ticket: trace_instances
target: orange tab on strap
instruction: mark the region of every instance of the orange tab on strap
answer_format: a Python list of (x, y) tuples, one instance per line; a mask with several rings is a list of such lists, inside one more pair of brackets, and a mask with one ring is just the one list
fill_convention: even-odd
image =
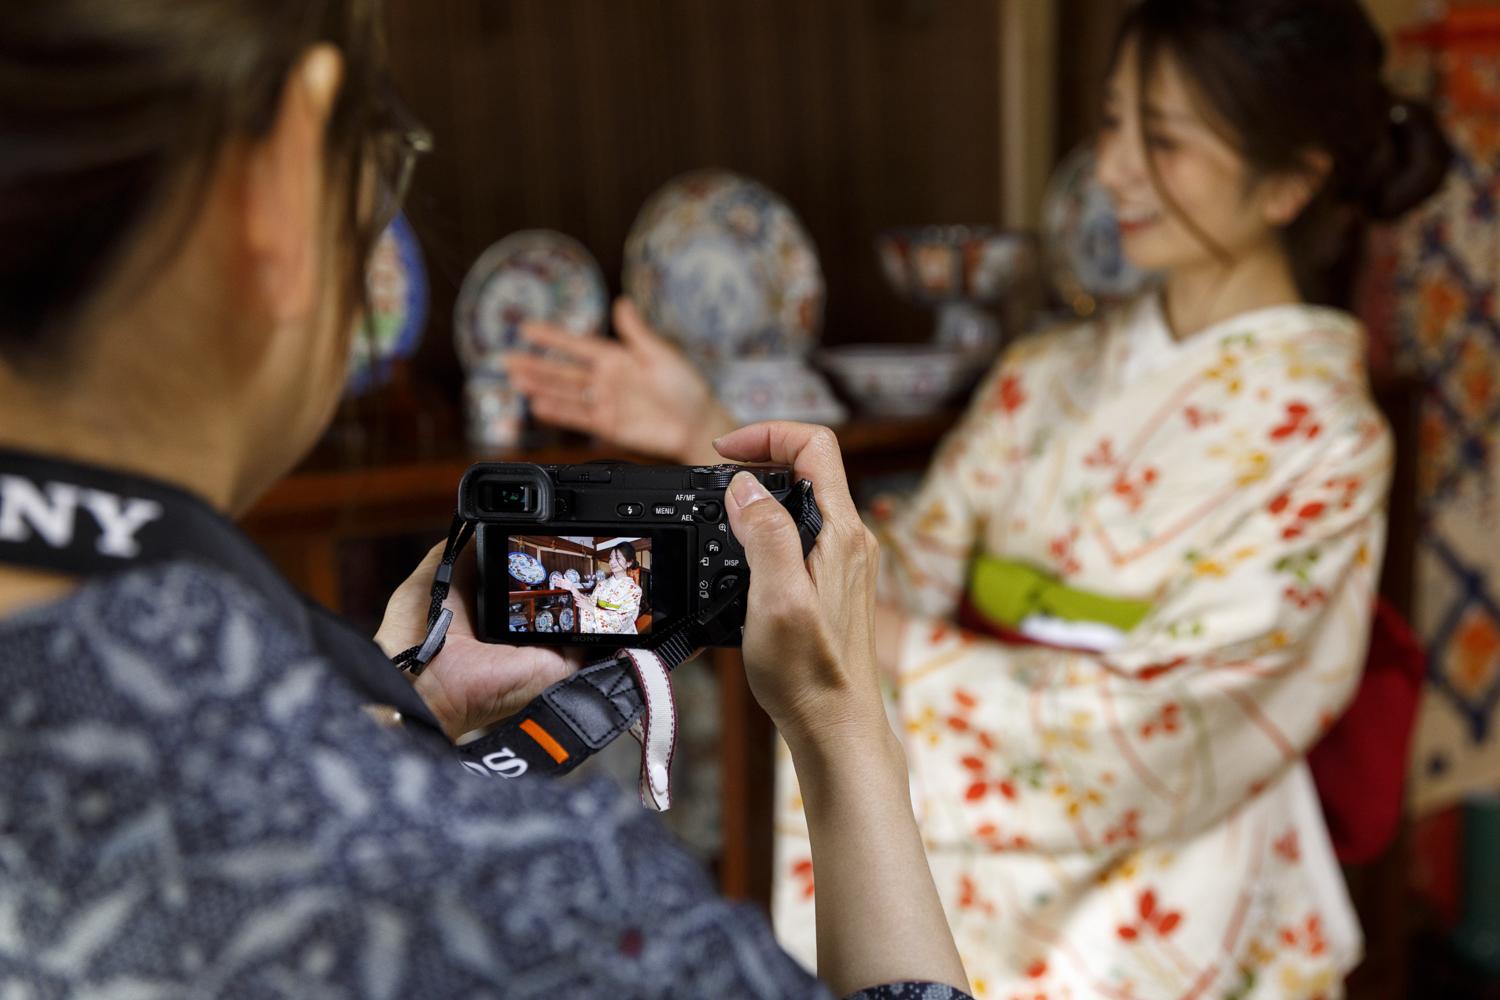
[(547, 752), (558, 764), (567, 760), (569, 756), (568, 751), (538, 723), (531, 719), (527, 719), (521, 722), (520, 728)]

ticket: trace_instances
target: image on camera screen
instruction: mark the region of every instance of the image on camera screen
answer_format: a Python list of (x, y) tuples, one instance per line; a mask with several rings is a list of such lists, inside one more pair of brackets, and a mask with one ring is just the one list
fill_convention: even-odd
[(508, 541), (508, 568), (510, 579), (508, 628), (511, 633), (649, 634), (653, 617), (650, 600), (651, 537), (607, 536), (510, 535)]

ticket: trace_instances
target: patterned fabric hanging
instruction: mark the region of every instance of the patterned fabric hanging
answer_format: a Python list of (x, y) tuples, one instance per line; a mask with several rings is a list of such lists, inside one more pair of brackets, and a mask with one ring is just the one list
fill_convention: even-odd
[(1500, 281), (1500, 229), (1497, 225), (1497, 195), (1500, 191), (1500, 11), (1460, 9), (1432, 28), (1406, 35), (1397, 51), (1398, 90), (1433, 95), (1458, 157), (1444, 190), (1378, 241), (1373, 285), (1377, 298), (1365, 315), (1378, 334), (1375, 357), (1420, 375), (1429, 385), (1422, 418), (1420, 469), (1422, 533), (1418, 552), (1416, 625), (1430, 653), (1431, 667), (1415, 742), (1410, 783), (1413, 807), (1419, 814), (1440, 808), (1474, 791), (1500, 785), (1500, 481), (1500, 317), (1496, 310)]

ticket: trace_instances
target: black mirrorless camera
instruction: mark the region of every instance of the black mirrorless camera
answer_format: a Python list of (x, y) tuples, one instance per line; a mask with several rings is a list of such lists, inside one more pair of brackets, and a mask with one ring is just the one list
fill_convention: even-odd
[[(810, 548), (817, 521), (808, 483), (794, 483), (791, 468), (775, 466), (660, 467), (616, 462), (575, 465), (480, 463), (466, 471), (459, 488), (459, 513), (475, 527), (479, 574), (476, 635), (482, 642), (622, 647), (638, 640), (643, 646), (690, 618), (712, 610), (717, 623), (706, 642), (715, 645), (738, 645), (744, 616), (743, 599), (749, 576), (742, 548), (729, 529), (723, 495), (736, 472), (749, 471), (800, 520), (805, 547)], [(813, 512), (803, 519), (799, 506)]]

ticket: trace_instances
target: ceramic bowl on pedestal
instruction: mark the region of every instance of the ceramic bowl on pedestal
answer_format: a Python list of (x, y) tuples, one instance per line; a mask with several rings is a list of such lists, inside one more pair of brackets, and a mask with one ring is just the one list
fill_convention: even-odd
[[(791, 209), (764, 185), (726, 171), (702, 169), (669, 182), (649, 199), (633, 224), (625, 249), (623, 285), (653, 329), (679, 346), (714, 382), (737, 417), (748, 420), (774, 418), (837, 421), (844, 413), (824, 380), (804, 362), (820, 336), (825, 286), (813, 243)], [(774, 371), (785, 385), (770, 388), (767, 373)]]
[(848, 417), (847, 411), (831, 394), (824, 379), (800, 357), (739, 359), (721, 367), (714, 389), (720, 402), (736, 421), (747, 423), (768, 419), (789, 419), (828, 425), (841, 423)]
[(976, 226), (926, 226), (890, 229), (877, 236), (876, 247), (883, 274), (893, 291), (915, 304), (933, 306), (939, 311), (934, 343), (992, 355), (999, 349), (1002, 335), (995, 317), (983, 308), (1001, 300), (1008, 293), (1034, 278), (1037, 266), (1036, 239), (1029, 234)]
[(462, 285), (455, 309), (454, 330), (456, 351), (468, 375), (465, 394), (470, 442), (485, 449), (512, 447), (520, 442), (526, 423), (525, 399), (511, 386), (504, 372), (503, 355), (522, 346), (519, 327), (526, 321), (545, 321), (582, 337), (601, 334), (607, 305), (605, 282), (595, 260), (581, 244), (566, 235), (547, 230), (530, 230), (509, 235), (486, 250), (471, 268)]
[(872, 344), (829, 348), (818, 353), (817, 360), (862, 411), (879, 417), (918, 416), (936, 412), (953, 403), (972, 387), (989, 363), (986, 354), (959, 346), (946, 344)]

